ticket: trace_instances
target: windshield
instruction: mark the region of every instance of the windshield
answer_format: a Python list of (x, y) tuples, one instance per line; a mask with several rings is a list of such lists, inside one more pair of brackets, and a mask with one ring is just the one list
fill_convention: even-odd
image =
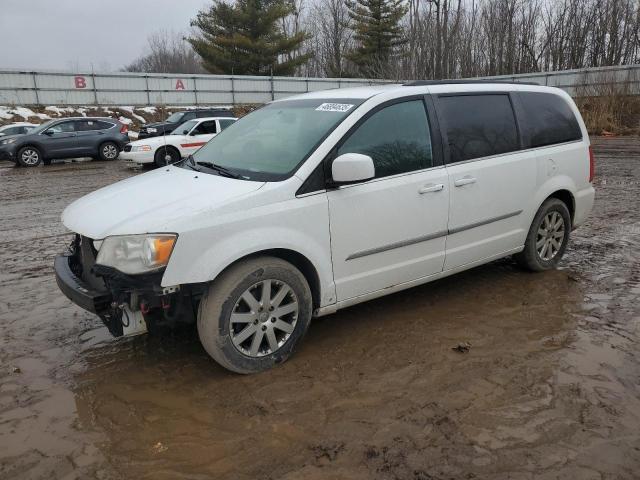
[[(198, 122), (198, 120), (189, 120), (191, 121), (184, 122), (171, 132), (171, 135), (183, 135), (188, 134), (188, 133)], [(185, 131), (186, 129), (186, 133), (184, 133)]]
[(57, 121), (58, 120), (50, 120), (43, 123), (29, 131), (29, 133), (33, 134), (37, 134), (42, 132), (45, 130)]
[(305, 99), (276, 102), (254, 111), (226, 128), (193, 155), (195, 162), (211, 163), (224, 168), (245, 179), (261, 181), (274, 181), (286, 179), (300, 166), (326, 136), (364, 100), (360, 99)]
[(169, 116), (166, 120), (166, 122), (173, 123), (179, 123), (184, 115), (184, 112), (176, 112)]

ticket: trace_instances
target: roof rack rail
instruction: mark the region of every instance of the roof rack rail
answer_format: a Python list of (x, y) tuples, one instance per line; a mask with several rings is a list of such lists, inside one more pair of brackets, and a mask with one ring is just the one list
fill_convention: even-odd
[(511, 84), (532, 85), (539, 86), (539, 83), (535, 82), (523, 82), (499, 80), (481, 79), (465, 79), (463, 80), (434, 80), (414, 81), (408, 82), (403, 84), (403, 86), (425, 86), (436, 85), (459, 84)]

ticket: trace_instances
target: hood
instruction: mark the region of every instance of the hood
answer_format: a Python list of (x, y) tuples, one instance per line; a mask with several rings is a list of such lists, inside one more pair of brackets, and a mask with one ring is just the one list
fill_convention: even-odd
[(4, 140), (9, 139), (16, 139), (22, 137), (24, 137), (29, 134), (15, 134), (13, 135), (0, 135), (0, 145)]
[(239, 180), (171, 166), (133, 177), (98, 190), (75, 201), (66, 208), (62, 215), (62, 222), (69, 230), (93, 239), (102, 239), (111, 235), (138, 234), (157, 232), (169, 232), (182, 233), (175, 230), (175, 225), (186, 217), (214, 209), (234, 199), (248, 194), (261, 188), (265, 183)]
[(149, 123), (144, 125), (143, 128), (150, 128), (148, 127), (157, 128), (164, 128), (171, 127), (177, 124), (173, 123), (167, 122), (156, 122), (154, 123)]

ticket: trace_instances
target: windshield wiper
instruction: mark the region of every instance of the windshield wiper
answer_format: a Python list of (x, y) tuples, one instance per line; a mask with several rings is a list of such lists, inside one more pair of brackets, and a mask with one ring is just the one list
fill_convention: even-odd
[(192, 155), (190, 153), (182, 162), (183, 164), (193, 170), (198, 171), (196, 167), (196, 163)]
[(199, 166), (203, 166), (216, 171), (220, 174), (236, 179), (241, 179), (241, 176), (222, 166), (214, 164), (213, 162), (195, 162), (195, 165)]

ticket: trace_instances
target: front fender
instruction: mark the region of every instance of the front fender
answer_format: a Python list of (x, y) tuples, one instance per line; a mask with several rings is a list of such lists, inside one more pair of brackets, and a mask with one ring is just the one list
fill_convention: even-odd
[(186, 232), (181, 232), (162, 280), (162, 286), (186, 284), (212, 281), (227, 267), (238, 260), (250, 255), (273, 249), (286, 249), (299, 253), (308, 259), (317, 271), (320, 283), (320, 295), (321, 307), (335, 302), (335, 287), (333, 281), (329, 232), (328, 212), (325, 198), (319, 195), (293, 201), (300, 202), (293, 208), (275, 208), (267, 213), (262, 211), (260, 215), (248, 214), (240, 221), (207, 226)]

